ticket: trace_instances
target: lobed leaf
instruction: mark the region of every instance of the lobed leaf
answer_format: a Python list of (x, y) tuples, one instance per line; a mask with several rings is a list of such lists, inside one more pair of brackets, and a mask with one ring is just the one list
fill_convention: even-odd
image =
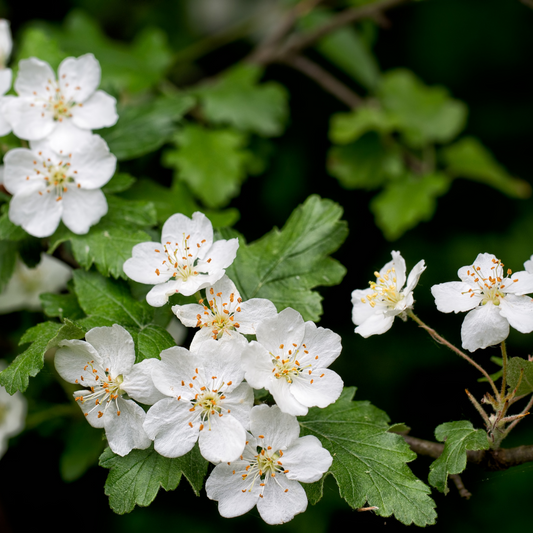
[(435, 431), (435, 435), (438, 441), (445, 442), (444, 449), (442, 455), (431, 464), (428, 480), (430, 484), (446, 495), (449, 491), (447, 484), (448, 475), (461, 473), (466, 467), (467, 459), (467, 450), (485, 450), (489, 448), (489, 443), (485, 430), (476, 430), (469, 421), (459, 421), (440, 424)]
[[(339, 219), (344, 211), (339, 205), (329, 200), (312, 195), (292, 213), (282, 230), (274, 229), (260, 239), (248, 245), (241, 240), (236, 259), (226, 272), (236, 285), (243, 299), (266, 298), (272, 301), (280, 311), (289, 306), (301, 313), (305, 320), (317, 321), (322, 313), (321, 297), (318, 293), (310, 290), (320, 285), (330, 286), (340, 283), (347, 270), (340, 263), (328, 256), (341, 246), (348, 233), (347, 224)], [(235, 236), (222, 231), (223, 238)]]
[[(517, 388), (516, 393), (517, 396), (533, 392), (533, 361), (529, 361), (520, 357), (513, 357), (508, 361), (507, 370), (507, 383), (510, 392)], [(520, 382), (520, 376), (523, 369), (524, 373)]]
[(194, 492), (198, 496), (203, 485), (203, 480), (207, 472), (208, 462), (201, 457), (197, 444), (187, 455), (177, 458), (171, 459), (160, 456), (152, 447), (144, 450), (134, 450), (124, 457), (116, 456), (108, 447), (101, 456), (99, 464), (110, 471), (105, 484), (105, 493), (109, 498), (110, 507), (118, 514), (130, 513), (136, 505), (147, 506), (154, 500), (161, 486), (167, 491), (176, 489), (183, 474), (189, 482)]
[(53, 322), (47, 322), (41, 323), (27, 330), (21, 339), (19, 344), (31, 343), (31, 345), (22, 353), (17, 356), (7, 369), (0, 373), (0, 384), (4, 386), (10, 395), (18, 391), (24, 392), (27, 388), (29, 383), (29, 376), (34, 377), (39, 373), (43, 366), (45, 353), (51, 348), (56, 347), (62, 340), (79, 339), (84, 337), (85, 331), (67, 319), (64, 324)]
[(430, 491), (429, 487), (415, 477), (406, 464), (416, 458), (416, 454), (412, 451), (401, 436), (388, 432), (388, 416), (368, 402), (352, 402), (355, 388), (346, 388), (336, 403), (323, 409), (311, 408), (307, 416), (299, 418), (302, 435), (313, 435), (320, 439), (324, 447), (329, 450), (334, 459), (329, 472), (335, 479), (339, 487), (340, 494), (352, 508), (362, 508), (367, 502), (369, 506), (377, 506), (376, 513), (385, 517), (393, 515), (401, 522), (407, 525), (413, 523), (419, 526), (429, 525), (435, 523), (436, 514), (434, 510), (435, 503), (428, 495)]

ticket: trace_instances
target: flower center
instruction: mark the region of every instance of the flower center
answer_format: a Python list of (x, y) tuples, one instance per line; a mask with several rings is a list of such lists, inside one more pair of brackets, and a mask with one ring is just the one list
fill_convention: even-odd
[(196, 327), (207, 327), (211, 329), (215, 340), (219, 339), (223, 336), (224, 332), (228, 332), (240, 327), (239, 323), (235, 321), (236, 313), (240, 313), (241, 309), (238, 304), (242, 303), (242, 299), (239, 297), (235, 300), (235, 293), (230, 294), (229, 302), (223, 302), (222, 297), (222, 291), (215, 295), (212, 287), (209, 291), (212, 299), (208, 299), (209, 307), (205, 305), (203, 299), (199, 301), (199, 305), (203, 305), (204, 309), (203, 315), (198, 313)]
[[(46, 96), (38, 96), (34, 90), (35, 99), (30, 105), (33, 107), (42, 107), (41, 117), (46, 117), (45, 111), (51, 114), (54, 121), (61, 122), (66, 118), (72, 118), (72, 108), (76, 106), (82, 106), (82, 103), (76, 103), (72, 97), (67, 98), (59, 86), (57, 82), (49, 79), (46, 88)], [(65, 81), (64, 86), (65, 90), (70, 84)], [(75, 90), (80, 90), (80, 87), (76, 87)]]
[(504, 278), (504, 265), (500, 260), (492, 259), (493, 266), (490, 268), (490, 272), (486, 273), (481, 270), (481, 267), (473, 265), (471, 270), (467, 270), (467, 275), (471, 277), (477, 286), (476, 288), (472, 288), (461, 294), (466, 294), (470, 293), (470, 298), (477, 294), (483, 297), (480, 305), (485, 305), (490, 302), (497, 306), (501, 305), (499, 301), (505, 297), (504, 288), (517, 281), (509, 278), (512, 273), (512, 269), (507, 270), (507, 277)]
[(404, 299), (404, 295), (398, 291), (395, 269), (394, 266), (392, 269), (388, 269), (385, 274), (381, 275), (379, 272), (375, 272), (376, 280), (375, 282), (369, 282), (370, 288), (373, 291), (361, 299), (361, 303), (368, 303), (373, 308), (379, 303), (387, 306), (388, 307), (396, 307), (399, 302)]
[[(34, 171), (38, 177), (43, 179), (46, 189), (46, 193), (53, 193), (56, 197), (56, 201), (61, 201), (69, 186), (76, 186), (80, 188), (80, 183), (76, 184), (76, 180), (73, 174), (77, 174), (77, 170), (72, 170), (70, 161), (62, 160), (55, 164), (52, 163), (49, 157), (46, 162), (44, 160), (41, 165), (34, 167)], [(39, 190), (38, 194), (42, 196), (43, 192)], [(70, 154), (64, 159), (68, 159), (72, 156)], [(33, 165), (37, 165), (37, 160), (35, 160)], [(40, 157), (43, 152), (39, 152)], [(30, 180), (29, 176), (25, 179)]]
[[(98, 410), (98, 418), (101, 418), (112, 403), (114, 402), (117, 411), (117, 415), (121, 415), (118, 406), (118, 397), (123, 395), (125, 391), (120, 388), (124, 380), (123, 375), (119, 375), (114, 378), (112, 377), (108, 368), (103, 372), (94, 366), (94, 361), (88, 361), (84, 368), (85, 371), (91, 369), (97, 384), (91, 387), (91, 394), (77, 397), (74, 400), (79, 401), (83, 404), (87, 402), (92, 403), (94, 400), (94, 407), (84, 415), (87, 416), (93, 411), (104, 405), (103, 410)], [(84, 380), (83, 375), (80, 380)]]
[[(297, 344), (293, 343), (292, 348), (287, 351), (283, 351), (282, 355), (274, 356), (271, 351), (270, 353), (274, 367), (272, 371), (277, 379), (285, 379), (289, 384), (305, 370), (312, 367), (311, 363), (305, 366), (301, 365), (297, 358), (297, 356), (300, 351)], [(285, 346), (283, 344), (279, 346), (280, 350), (284, 350)], [(305, 344), (301, 346), (305, 349), (306, 348)], [(311, 374), (312, 370), (309, 370), (309, 374)]]

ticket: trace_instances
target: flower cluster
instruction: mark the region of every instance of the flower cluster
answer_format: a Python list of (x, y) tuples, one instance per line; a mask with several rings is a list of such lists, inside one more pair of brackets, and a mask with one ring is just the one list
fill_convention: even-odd
[(29, 148), (15, 148), (5, 155), (4, 188), (13, 195), (9, 209), (9, 218), (13, 223), (23, 227), (29, 234), (38, 237), (52, 236), (61, 221), (75, 234), (84, 234), (107, 213), (107, 202), (100, 188), (109, 181), (115, 172), (116, 160), (101, 137), (92, 133), (92, 130), (114, 125), (118, 118), (115, 98), (97, 89), (100, 83), (101, 71), (99, 63), (91, 53), (78, 58), (68, 57), (60, 64), (57, 78), (49, 64), (34, 57), (20, 61), (18, 74), (13, 87), (19, 96), (3, 96), (11, 87), (11, 69), (4, 68), (11, 51), (11, 39), (8, 22), (1, 20), (0, 25), (0, 135), (5, 135), (11, 131), (18, 137), (29, 142)]

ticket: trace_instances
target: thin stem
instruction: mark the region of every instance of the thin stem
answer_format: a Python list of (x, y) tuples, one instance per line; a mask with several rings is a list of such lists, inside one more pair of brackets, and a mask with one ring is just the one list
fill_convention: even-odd
[(428, 326), (415, 315), (411, 309), (407, 309), (407, 315), (411, 318), (430, 334), (431, 337), (439, 343), (444, 345), (453, 351), (458, 355), (467, 361), (482, 373), (486, 377), (494, 392), (498, 402), (501, 402), (501, 396), (494, 382), (485, 369), (484, 369), (466, 354), (450, 343), (436, 332), (436, 331)]
[(505, 397), (505, 393), (507, 376), (507, 362), (508, 360), (506, 346), (505, 341), (502, 341), (501, 345), (502, 359), (502, 366), (503, 372), (502, 376), (501, 395), (502, 398)]
[(487, 414), (481, 406), (477, 401), (467, 389), (465, 389), (465, 391), (468, 397), (474, 406), (478, 411), (482, 417), (484, 421), (487, 426), (490, 426), (490, 420)]
[(524, 415), (520, 418), (518, 418), (511, 423), (507, 428), (504, 433), (504, 438), (508, 435), (513, 428), (528, 414), (533, 405), (533, 394), (530, 400), (526, 406), (519, 415)]

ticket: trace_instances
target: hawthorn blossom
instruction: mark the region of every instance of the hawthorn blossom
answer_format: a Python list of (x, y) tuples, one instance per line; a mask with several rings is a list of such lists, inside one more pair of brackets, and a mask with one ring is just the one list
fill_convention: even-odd
[[(27, 407), (27, 403), (25, 398), (20, 392), (16, 392), (14, 395), (10, 395), (3, 386), (0, 386), (0, 459), (8, 448), (7, 444), (9, 437), (19, 434), (24, 429)], [(4, 370), (6, 366), (4, 362), (0, 360), (0, 371)]]
[(68, 150), (86, 141), (93, 130), (114, 125), (118, 119), (115, 98), (104, 92), (96, 89), (100, 85), (101, 69), (98, 60), (91, 54), (86, 54), (77, 58), (71, 57), (64, 59), (58, 68), (58, 80), (49, 64), (34, 57), (20, 61), (18, 75), (14, 86), (18, 96), (10, 99), (4, 106), (4, 116), (11, 125), (16, 136), (28, 140), (38, 140), (47, 137), (61, 146), (69, 146)]
[(217, 464), (206, 483), (206, 490), (208, 498), (218, 501), (218, 508), (221, 515), (230, 518), (244, 514), (255, 506), (264, 521), (271, 525), (284, 523), (291, 520), (295, 515), (304, 512), (307, 507), (307, 496), (300, 482), (311, 483), (319, 480), (330, 467), (333, 460), (331, 455), (314, 435), (299, 437), (299, 424), (296, 418), (283, 412), (276, 406), (259, 405), (252, 409), (250, 419), (250, 432), (244, 451), (238, 460)]
[(462, 347), (472, 352), (478, 349), (501, 343), (508, 337), (510, 325), (522, 333), (530, 333), (533, 329), (533, 300), (525, 295), (533, 292), (533, 273), (524, 271), (513, 274), (511, 270), (504, 271), (504, 264), (492, 254), (480, 253), (472, 265), (461, 267), (458, 272), (461, 282), (450, 282), (434, 285), (431, 290), (438, 310), (445, 313), (470, 311), (463, 322), (461, 330)]
[(13, 223), (21, 226), (30, 234), (36, 237), (46, 237), (52, 235), (61, 221), (75, 234), (84, 234), (107, 213), (108, 208), (106, 199), (100, 188), (108, 182), (114, 174), (116, 166), (116, 157), (110, 153), (107, 144), (100, 136), (91, 134), (88, 141), (75, 150), (69, 151), (57, 150), (47, 141), (31, 143), (31, 149), (17, 148), (9, 151), (4, 158), (4, 186), (13, 196), (9, 209), (9, 218)]
[(42, 307), (39, 295), (45, 292), (58, 292), (65, 288), (68, 280), (72, 277), (72, 269), (61, 261), (49, 255), (43, 253), (39, 264), (34, 268), (27, 267), (22, 261), (18, 260), (13, 274), (4, 290), (0, 295), (0, 313), (7, 313), (24, 309), (35, 311), (40, 311)]
[(277, 313), (275, 306), (272, 302), (266, 299), (256, 298), (243, 302), (235, 285), (225, 274), (221, 279), (211, 286), (206, 288), (206, 298), (199, 301), (199, 304), (177, 305), (172, 307), (172, 310), (185, 327), (201, 327), (194, 337), (191, 345), (191, 349), (199, 343), (209, 339), (230, 340), (242, 334), (255, 334), (257, 325), (266, 319), (275, 317)]
[(403, 289), (406, 279), (406, 268), (405, 261), (399, 251), (391, 251), (392, 261), (388, 262), (379, 272), (374, 272), (377, 281), (369, 283), (370, 289), (354, 290), (352, 294), (352, 321), (356, 325), (355, 332), (366, 338), (375, 334), (382, 334), (390, 329), (396, 316), (405, 317), (405, 311), (413, 306), (414, 300), (412, 293), (417, 284), (421, 274), (426, 269), (424, 260), (419, 261), (411, 271), (407, 280), (407, 285)]
[(3, 106), (8, 102), (10, 97), (4, 97), (5, 93), (11, 88), (12, 78), (12, 70), (6, 67), (7, 62), (11, 54), (12, 46), (12, 41), (10, 29), (8, 20), (0, 19), (0, 136), (7, 135), (11, 130), (11, 125), (4, 119)]
[(311, 321), (305, 322), (300, 314), (293, 309), (287, 308), (273, 318), (265, 320), (256, 327), (257, 341), (252, 341), (245, 349), (242, 356), (242, 363), (245, 370), (245, 379), (255, 389), (265, 388), (269, 391), (282, 411), (295, 416), (306, 415), (309, 407), (316, 406), (323, 408), (336, 401), (342, 391), (343, 383), (338, 374), (327, 368), (341, 353), (341, 337), (331, 330), (318, 327)]
[(169, 296), (178, 292), (186, 296), (194, 295), (197, 291), (213, 284), (223, 276), (227, 267), (234, 261), (239, 244), (238, 239), (213, 241), (213, 230), (211, 222), (203, 213), (195, 212), (191, 219), (181, 214), (174, 214), (164, 224), (162, 230), (162, 243), (146, 242), (135, 245), (132, 251), (132, 257), (124, 263), (123, 269), (127, 276), (137, 282), (155, 285), (146, 296), (147, 301), (151, 306), (160, 307), (167, 303)]
[(201, 344), (196, 352), (190, 352), (185, 348), (173, 347), (161, 352), (161, 361), (156, 361), (152, 369), (152, 378), (159, 391), (168, 397), (154, 404), (147, 413), (144, 429), (149, 437), (154, 441), (154, 448), (161, 455), (172, 458), (181, 456), (189, 452), (198, 440), (201, 454), (204, 458), (215, 463), (234, 460), (242, 453), (246, 440), (246, 429), (249, 424), (249, 415), (254, 399), (253, 390), (243, 381), (244, 373), (240, 365), (240, 354), (247, 341), (243, 339), (222, 344), (209, 340)]
[[(150, 376), (151, 368), (157, 360), (147, 359), (135, 365), (135, 350), (132, 336), (122, 327), (116, 324), (111, 327), (97, 327), (88, 331), (85, 337), (86, 341), (78, 340), (66, 340), (61, 342), (55, 356), (55, 367), (62, 378), (69, 382), (88, 387), (91, 389), (74, 392), (75, 399), (91, 425), (97, 428), (104, 428), (111, 451), (121, 456), (125, 456), (133, 449), (144, 449), (150, 446), (151, 442), (142, 427), (147, 413), (134, 400), (150, 406), (163, 397), (154, 386)], [(129, 399), (123, 398), (124, 393), (128, 395)]]

